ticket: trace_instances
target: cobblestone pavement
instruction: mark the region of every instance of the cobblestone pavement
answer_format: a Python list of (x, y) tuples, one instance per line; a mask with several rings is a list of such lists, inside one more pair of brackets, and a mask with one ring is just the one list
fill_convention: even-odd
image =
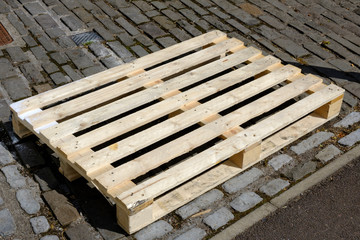
[[(360, 141), (360, 110), (358, 101), (360, 97), (360, 3), (356, 0), (179, 0), (172, 1), (77, 0), (0, 0), (0, 20), (14, 40), (11, 44), (0, 46), (0, 133), (0, 239), (156, 239), (200, 239), (210, 237), (308, 175), (325, 165), (335, 157), (349, 150)], [(57, 171), (58, 161), (46, 147), (34, 137), (19, 140), (11, 130), (9, 104), (13, 102), (48, 90), (124, 63), (214, 29), (218, 29), (226, 33), (279, 58), (284, 62), (299, 66), (304, 72), (321, 76), (328, 83), (333, 82), (347, 90), (340, 116), (324, 126), (251, 168), (198, 198), (132, 236), (128, 236), (116, 223), (115, 211), (102, 196), (82, 179), (69, 183)], [(97, 33), (104, 40), (98, 41), (86, 41), (77, 46), (71, 36), (90, 31)]]

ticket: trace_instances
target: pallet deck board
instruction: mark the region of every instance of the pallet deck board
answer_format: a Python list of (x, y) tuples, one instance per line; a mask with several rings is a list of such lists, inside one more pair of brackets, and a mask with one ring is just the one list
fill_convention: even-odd
[(131, 234), (239, 173), (333, 118), (339, 113), (344, 90), (334, 85), (325, 86), (320, 78), (310, 74), (304, 76), (299, 68), (289, 65), (282, 65), (280, 60), (271, 56), (263, 56), (257, 48), (247, 47), (240, 40), (229, 38), (221, 31), (214, 31), (138, 59), (133, 62), (119, 66), (24, 100), (12, 104), (14, 131), (21, 137), (31, 132), (35, 134), (61, 157), (61, 172), (71, 180), (81, 175), (94, 184), (99, 191), (117, 205), (118, 224)]

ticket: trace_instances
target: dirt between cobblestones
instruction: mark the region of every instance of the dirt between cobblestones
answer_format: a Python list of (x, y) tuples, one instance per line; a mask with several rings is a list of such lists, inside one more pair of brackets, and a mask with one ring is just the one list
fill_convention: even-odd
[(285, 207), (259, 222), (242, 234), (236, 237), (235, 240), (250, 239), (289, 239), (293, 240), (312, 239), (360, 239), (360, 157), (355, 160), (319, 184), (312, 188)]

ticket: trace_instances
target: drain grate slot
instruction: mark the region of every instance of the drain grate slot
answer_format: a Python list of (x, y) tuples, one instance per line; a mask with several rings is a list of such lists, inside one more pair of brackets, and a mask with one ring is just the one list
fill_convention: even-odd
[(10, 43), (14, 41), (13, 40), (12, 38), (3, 25), (0, 22), (0, 46), (2, 46)]
[(71, 38), (78, 46), (81, 45), (95, 41), (100, 41), (105, 40), (95, 32), (93, 31), (90, 32), (82, 33), (74, 35), (71, 36)]

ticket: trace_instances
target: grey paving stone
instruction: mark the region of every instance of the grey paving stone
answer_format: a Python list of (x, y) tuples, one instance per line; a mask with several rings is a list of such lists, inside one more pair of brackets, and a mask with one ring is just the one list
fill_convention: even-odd
[(262, 201), (263, 200), (260, 196), (253, 192), (247, 192), (243, 193), (238, 197), (233, 200), (230, 204), (231, 207), (237, 211), (242, 212), (244, 212), (252, 208)]
[(260, 178), (263, 174), (263, 172), (259, 169), (254, 167), (249, 170), (239, 175), (234, 177), (223, 184), (222, 186), (225, 191), (229, 193), (234, 193), (247, 186)]
[(53, 28), (55, 28), (59, 27), (57, 23), (53, 20), (51, 16), (47, 14), (43, 14), (36, 17), (35, 18), (35, 19), (39, 24), (45, 30)]
[(66, 51), (67, 56), (71, 59), (76, 66), (77, 68), (82, 69), (90, 67), (94, 65), (94, 62), (80, 49), (72, 49)]
[(183, 15), (188, 19), (193, 22), (195, 23), (199, 21), (200, 19), (193, 10), (189, 9), (182, 9), (178, 11), (182, 12), (180, 13)]
[(215, 202), (221, 200), (224, 195), (220, 190), (214, 189), (200, 196), (194, 200), (187, 204), (181, 207), (175, 212), (179, 215), (180, 215), (182, 219), (185, 219), (198, 212), (205, 209)]
[(61, 16), (70, 15), (71, 13), (71, 11), (70, 11), (62, 4), (58, 2), (57, 5), (52, 8), (52, 9), (57, 15)]
[(88, 12), (83, 8), (77, 8), (72, 11), (77, 15), (78, 19), (79, 18), (85, 23), (92, 22), (90, 21), (95, 21), (94, 17), (93, 16), (93, 15)]
[(124, 30), (115, 24), (111, 19), (107, 18), (103, 18), (99, 19), (99, 20), (110, 32), (114, 34), (118, 34), (124, 32)]
[(50, 56), (54, 61), (55, 59), (55, 62), (61, 65), (64, 64), (66, 64), (69, 59), (64, 53), (60, 52), (53, 52), (55, 53), (51, 53)]
[(347, 128), (355, 123), (359, 122), (360, 120), (360, 112), (352, 112), (349, 114), (340, 121), (335, 124), (334, 123), (334, 127), (343, 127)]
[(150, 18), (157, 16), (161, 15), (160, 14), (160, 12), (156, 10), (153, 10), (145, 12), (145, 15)]
[(168, 3), (163, 2), (159, 1), (153, 1), (152, 4), (153, 5), (160, 10), (164, 9), (168, 7)]
[(65, 24), (71, 31), (76, 31), (82, 29), (86, 28), (85, 27), (84, 23), (78, 18), (76, 16), (72, 15), (68, 16), (66, 16), (61, 18), (61, 19)]
[(189, 39), (192, 37), (182, 29), (176, 28), (172, 28), (174, 29), (170, 29), (169, 32), (173, 35), (179, 40), (180, 40), (181, 42)]
[(139, 45), (136, 45), (131, 47), (132, 51), (134, 51), (136, 54), (137, 55), (140, 57), (144, 56), (149, 54), (144, 48)]
[(76, 45), (73, 40), (72, 40), (67, 36), (62, 36), (58, 38), (57, 37), (56, 42), (61, 46), (59, 47), (66, 48), (71, 48), (76, 47)]
[(37, 147), (35, 143), (31, 141), (28, 141), (23, 143), (17, 144), (16, 143), (15, 148), (20, 158), (27, 168), (30, 168), (39, 166), (45, 164), (45, 160), (44, 159), (36, 149)]
[(77, 210), (70, 204), (65, 196), (61, 194), (54, 190), (47, 192), (43, 194), (43, 196), (45, 200), (48, 204), (54, 213), (59, 222), (64, 226), (65, 226), (78, 219), (80, 216)]
[(119, 12), (118, 12), (110, 6), (103, 1), (99, 1), (95, 2), (96, 5), (101, 8), (101, 10), (105, 12), (106, 14), (112, 18), (115, 18), (120, 16)]
[(299, 58), (310, 54), (309, 52), (302, 47), (297, 44), (291, 40), (286, 38), (278, 38), (272, 41), (276, 44), (287, 51), (288, 52), (295, 57)]
[(146, 2), (141, 0), (136, 1), (132, 2), (142, 11), (150, 11), (154, 9), (154, 7)]
[(265, 37), (270, 40), (273, 40), (282, 36), (279, 32), (274, 29), (269, 27), (265, 25), (261, 25), (254, 30), (259, 33)]
[(27, 80), (19, 77), (13, 77), (3, 80), (2, 79), (2, 84), (12, 100), (14, 101), (19, 100), (24, 98), (29, 97), (32, 95), (31, 90), (29, 84)]
[(149, 38), (143, 34), (139, 34), (141, 35), (138, 35), (135, 37), (137, 41), (138, 40), (142, 45), (146, 46), (150, 46), (154, 44), (154, 42)]
[(162, 237), (163, 236), (167, 233), (171, 231), (173, 228), (170, 224), (162, 220), (158, 220), (160, 221), (155, 222), (141, 230), (135, 234), (135, 238), (138, 240), (151, 240)]
[(308, 42), (303, 44), (304, 48), (315, 54), (323, 59), (327, 59), (335, 57), (335, 55), (331, 53), (329, 52), (331, 51), (325, 50), (325, 49), (321, 47), (321, 45), (313, 43), (314, 42)]
[(156, 39), (156, 40), (159, 44), (165, 48), (169, 47), (178, 43), (172, 38), (170, 37), (164, 37), (160, 38)]
[(10, 12), (10, 8), (9, 7), (5, 2), (1, 1), (0, 2), (0, 14), (2, 14)]
[(47, 51), (52, 52), (50, 51), (55, 51), (59, 50), (59, 48), (57, 44), (55, 42), (45, 35), (44, 35), (42, 36), (41, 36), (37, 38), (40, 43)]
[(45, 71), (45, 72), (49, 74), (59, 71), (59, 69), (53, 62), (47, 61), (45, 63), (44, 61), (41, 65), (42, 67)]
[(78, 1), (68, 0), (61, 0), (61, 1), (67, 8), (71, 10), (77, 8), (77, 7), (81, 7), (81, 5)]
[(84, 240), (82, 239), (91, 240), (97, 240), (97, 239), (93, 233), (92, 233), (90, 225), (86, 223), (82, 223), (77, 225), (69, 227), (65, 232), (68, 237), (72, 240)]
[(43, 47), (41, 46), (38, 46), (30, 48), (31, 51), (38, 60), (47, 60), (50, 58), (47, 55), (47, 53)]
[(71, 77), (64, 76), (64, 74), (60, 72), (57, 72), (52, 74), (51, 73), (50, 77), (54, 82), (56, 85), (60, 85), (68, 83), (71, 81), (70, 78)]
[(136, 24), (140, 24), (146, 22), (150, 21), (149, 20), (146, 16), (142, 14), (140, 10), (136, 7), (134, 6), (130, 6), (132, 7), (125, 8), (121, 8), (119, 9), (123, 14), (129, 18)]
[(11, 114), (10, 113), (10, 109), (8, 104), (5, 99), (0, 99), (0, 121), (4, 122), (4, 123), (9, 121), (9, 118)]
[(4, 200), (0, 197), (0, 206), (4, 204)]
[(139, 32), (136, 27), (135, 27), (128, 22), (127, 20), (122, 17), (120, 17), (115, 20), (115, 21), (121, 25), (124, 29), (132, 35), (136, 35), (140, 33)]
[(37, 234), (39, 234), (47, 232), (50, 228), (50, 226), (45, 216), (38, 216), (40, 217), (35, 217), (30, 219), (30, 222), (34, 232)]
[(332, 159), (336, 156), (342, 153), (338, 148), (333, 145), (330, 145), (328, 146), (318, 153), (315, 157), (317, 159), (324, 163), (325, 163)]
[(141, 28), (142, 30), (153, 38), (155, 38), (166, 35), (166, 34), (159, 26), (152, 22), (151, 22), (139, 26), (140, 30)]
[(5, 58), (0, 58), (0, 80), (3, 79), (11, 77), (17, 76), (17, 74), (15, 70), (10, 62), (10, 61)]
[(199, 6), (193, 2), (189, 0), (181, 0), (182, 4), (183, 3), (192, 9), (199, 14), (202, 15), (203, 15), (210, 13), (203, 8)]
[(209, 226), (214, 230), (216, 230), (221, 227), (228, 223), (230, 220), (234, 219), (234, 215), (225, 207), (223, 207), (221, 208), (212, 214), (203, 219), (204, 223)]
[(244, 34), (248, 34), (252, 31), (250, 30), (243, 25), (239, 23), (239, 22), (234, 19), (230, 19), (226, 20), (229, 24)]
[(352, 146), (358, 142), (360, 141), (360, 129), (357, 130), (352, 132), (339, 140), (338, 142), (343, 145), (348, 146)]
[(36, 68), (32, 63), (24, 63), (19, 66), (19, 67), (21, 71), (29, 82), (34, 83), (42, 83), (46, 81), (44, 77), (42, 75)]
[(32, 15), (37, 15), (42, 13), (46, 13), (45, 9), (38, 3), (36, 2), (30, 2), (32, 3), (28, 3), (23, 5), (26, 10)]
[(62, 68), (65, 72), (71, 79), (75, 81), (75, 80), (79, 80), (79, 79), (83, 78), (83, 76), (78, 70), (74, 70), (71, 66), (67, 65), (63, 65), (65, 66), (62, 66)]
[(287, 177), (295, 181), (296, 181), (302, 178), (308, 174), (315, 171), (316, 169), (316, 163), (312, 161), (310, 161), (303, 164), (300, 164), (295, 167), (292, 169), (284, 173)]
[(90, 67), (82, 70), (82, 72), (86, 77), (103, 71), (107, 69), (100, 65), (96, 65), (94, 66)]
[(280, 179), (275, 179), (269, 182), (260, 188), (260, 191), (264, 193), (269, 196), (273, 196), (279, 192), (286, 187), (290, 185), (288, 181), (284, 180), (279, 178)]
[(10, 56), (14, 63), (15, 62), (20, 62), (27, 61), (28, 59), (26, 55), (24, 53), (20, 47), (9, 47), (11, 48), (7, 48), (6, 50)]
[(16, 193), (16, 197), (21, 207), (26, 213), (31, 214), (36, 214), (40, 209), (40, 205), (38, 201), (36, 201), (31, 190), (27, 189), (19, 189)]
[(227, 19), (231, 17), (227, 14), (223, 12), (216, 7), (212, 7), (207, 9), (218, 17), (222, 19)]
[[(208, 16), (203, 16), (204, 19), (216, 28), (222, 31), (231, 31), (233, 30), (232, 27), (229, 26), (223, 23), (217, 18), (214, 16), (210, 16), (206, 15)], [(209, 28), (207, 28), (202, 27), (206, 30)]]
[(161, 12), (169, 18), (174, 21), (177, 21), (184, 18), (182, 15), (177, 12), (174, 11), (170, 9), (165, 9), (162, 11)]
[(123, 44), (127, 46), (131, 46), (135, 44), (134, 38), (127, 33), (128, 32), (125, 32), (118, 34), (118, 37)]
[(282, 154), (274, 157), (268, 162), (270, 166), (274, 168), (274, 170), (278, 170), (286, 164), (292, 161), (293, 159), (292, 157), (286, 154)]
[(277, 29), (284, 29), (285, 27), (285, 25), (280, 21), (276, 18), (270, 15), (266, 14), (266, 15), (259, 16), (260, 19), (268, 24), (273, 27)]
[(3, 166), (7, 164), (13, 163), (15, 161), (13, 157), (9, 151), (0, 143), (0, 166)]
[(199, 240), (203, 239), (206, 235), (206, 231), (200, 228), (195, 227), (180, 235), (175, 238), (174, 240)]
[(126, 62), (132, 61), (133, 57), (132, 53), (127, 50), (120, 42), (116, 41), (115, 42), (111, 42), (107, 43), (108, 45), (120, 58)]
[(41, 238), (39, 239), (42, 240), (59, 240), (59, 237), (55, 235), (47, 235)]
[(28, 33), (28, 32), (24, 25), (15, 15), (16, 14), (8, 14), (8, 16), (7, 17), (10, 22), (15, 28), (19, 33), (21, 35), (27, 35)]
[(36, 181), (39, 185), (42, 191), (48, 191), (57, 187), (58, 187), (59, 183), (57, 179), (54, 175), (50, 168), (46, 167), (45, 167), (35, 171), (34, 176), (34, 177)]
[(32, 17), (29, 17), (29, 15), (25, 13), (26, 12), (20, 9), (15, 10), (14, 12), (21, 20), (23, 24), (27, 27), (38, 27), (38, 26), (35, 21)]
[(24, 35), (23, 39), (29, 47), (33, 47), (38, 45), (36, 41), (29, 35), (25, 36)]
[(290, 149), (296, 153), (298, 155), (302, 154), (311, 149), (317, 146), (331, 138), (334, 134), (330, 132), (318, 132), (309, 137), (308, 139), (304, 140), (296, 145), (291, 147)]
[(15, 233), (16, 229), (16, 227), (14, 219), (9, 209), (2, 209), (4, 210), (0, 210), (0, 236), (2, 237), (6, 237), (10, 236)]
[(103, 39), (107, 41), (111, 41), (115, 40), (114, 35), (107, 30), (103, 27), (99, 26), (101, 27), (94, 27), (94, 29)]
[(121, 59), (113, 56), (109, 56), (111, 57), (104, 58), (100, 60), (102, 64), (103, 64), (108, 68), (112, 68), (120, 65), (124, 63)]
[(62, 29), (58, 28), (50, 28), (52, 29), (47, 29), (46, 32), (49, 37), (53, 39), (56, 38), (61, 37), (59, 36), (64, 36), (65, 34), (65, 33)]
[(89, 49), (93, 52), (95, 56), (99, 57), (103, 57), (110, 56), (112, 52), (111, 51), (111, 50), (106, 47), (101, 43), (97, 42), (94, 42), (89, 45)]

